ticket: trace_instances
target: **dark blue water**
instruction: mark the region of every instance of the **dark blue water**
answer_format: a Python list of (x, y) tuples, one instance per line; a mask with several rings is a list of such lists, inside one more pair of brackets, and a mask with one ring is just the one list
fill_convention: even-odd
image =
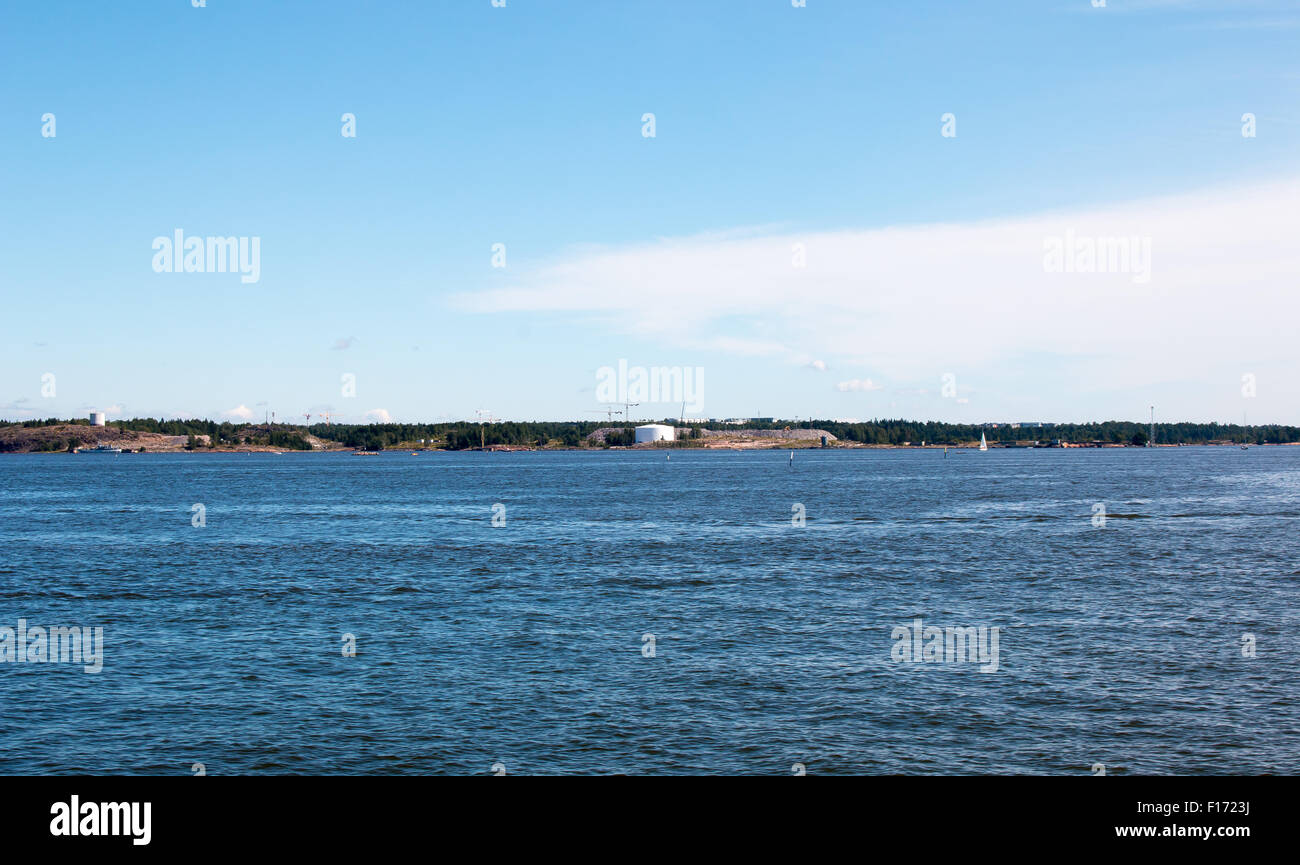
[[(188, 773), (197, 761), (211, 773), (488, 773), (497, 762), (509, 773), (769, 773), (917, 773), (1086, 773), (1099, 762), (1111, 773), (1295, 773), (1300, 766), (1300, 611), (1300, 447), (986, 452), (808, 451), (733, 452), (488, 454), (0, 456), (0, 624), (104, 626), (104, 671), (89, 675), (77, 664), (0, 663), (0, 773)], [(985, 674), (975, 664), (895, 662), (891, 630), (918, 617), (927, 625), (1000, 627), (999, 671)], [(355, 634), (357, 657), (343, 657), (342, 634)], [(193, 503), (206, 506), (206, 527), (191, 526)], [(1256, 635), (1257, 657), (1242, 657), (1245, 633)], [(792, 526), (793, 504), (805, 505), (806, 526)], [(505, 504), (505, 526), (492, 526), (493, 504)], [(1109, 514), (1104, 528), (1092, 525), (1096, 502)], [(642, 655), (644, 634), (654, 634), (655, 657)]]

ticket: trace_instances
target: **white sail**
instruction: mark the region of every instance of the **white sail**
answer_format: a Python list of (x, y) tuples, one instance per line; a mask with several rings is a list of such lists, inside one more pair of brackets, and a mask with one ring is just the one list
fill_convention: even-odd
[(979, 447), (979, 451), (987, 451), (988, 447), (986, 439), (984, 434), (982, 431), (981, 435), (981, 439)]

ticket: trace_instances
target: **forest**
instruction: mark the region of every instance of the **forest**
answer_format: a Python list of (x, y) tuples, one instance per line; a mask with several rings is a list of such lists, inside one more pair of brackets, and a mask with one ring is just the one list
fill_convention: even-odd
[[(602, 443), (588, 443), (588, 434), (610, 425), (595, 421), (506, 421), (481, 424), (473, 421), (427, 424), (412, 423), (287, 425), (220, 422), (204, 419), (165, 419), (139, 418), (111, 422), (113, 428), (191, 437), (207, 436), (214, 446), (270, 445), (287, 449), (311, 450), (307, 435), (357, 449), (375, 450), (423, 447), (463, 450), (485, 446), (542, 447), (605, 447), (632, 444), (632, 428), (615, 425)], [(872, 445), (966, 445), (984, 435), (990, 443), (1063, 443), (1146, 444), (1149, 425), (1131, 421), (1110, 421), (1080, 424), (1008, 425), (950, 424), (941, 422), (881, 419), (851, 424), (830, 420), (755, 422), (740, 426), (718, 422), (685, 421), (684, 426), (692, 431), (681, 434), (681, 445), (699, 444), (700, 430), (742, 431), (746, 429), (821, 429), (845, 442)], [(1182, 422), (1155, 424), (1155, 445), (1224, 442), (1247, 444), (1282, 444), (1300, 442), (1300, 427), (1279, 425), (1251, 425)], [(87, 425), (86, 419), (0, 421), (0, 427), (38, 427), (62, 424)], [(676, 419), (662, 419), (662, 424), (677, 425)]]

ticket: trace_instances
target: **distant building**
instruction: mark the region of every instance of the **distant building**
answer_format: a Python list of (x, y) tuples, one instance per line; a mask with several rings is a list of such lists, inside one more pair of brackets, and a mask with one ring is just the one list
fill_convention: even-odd
[(720, 423), (730, 425), (741, 426), (758, 423), (769, 424), (776, 423), (775, 418), (769, 417), (753, 417), (749, 418), (730, 418), (724, 419), (710, 418), (708, 422), (715, 423)]
[(1049, 422), (1020, 422), (1016, 423), (984, 423), (980, 425), (987, 429), (996, 429), (1000, 427), (1011, 429), (1034, 429), (1049, 428), (1055, 426), (1055, 423)]

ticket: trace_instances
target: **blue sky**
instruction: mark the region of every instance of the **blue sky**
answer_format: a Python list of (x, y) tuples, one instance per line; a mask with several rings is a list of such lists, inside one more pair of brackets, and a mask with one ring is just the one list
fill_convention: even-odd
[[(1300, 423), (1300, 377), (1294, 344), (1300, 139), (1300, 5), (1293, 3), (1063, 0), (883, 3), (770, 0), (551, 1), (286, 2), (8, 3), (0, 33), (0, 293), (0, 417), (77, 416), (94, 407), (118, 416), (292, 417), (329, 410), (345, 420), (468, 418), (480, 407), (510, 419), (596, 417), (596, 370), (617, 365), (704, 369), (700, 416), (903, 417), (974, 421), (1144, 419), (1151, 404), (1167, 419)], [(152, 241), (175, 232), (260, 238), (260, 280), (250, 285), (231, 273), (154, 273)], [(1149, 238), (1152, 277), (1044, 272), (1044, 238), (1067, 235)], [(356, 138), (341, 136), (343, 113), (356, 115)], [(494, 243), (505, 243), (507, 267), (492, 267)], [(677, 415), (667, 403), (644, 407), (645, 416)], [(1256, 116), (1256, 136), (1242, 137), (1244, 113)], [(943, 114), (955, 115), (956, 137), (941, 134)], [(806, 249), (807, 266), (791, 266), (794, 243)], [(655, 114), (656, 136), (642, 136), (644, 113)], [(44, 114), (56, 115), (56, 136), (42, 136)], [(355, 375), (356, 397), (343, 396), (342, 375)], [(55, 395), (42, 396), (44, 374), (55, 375)]]

